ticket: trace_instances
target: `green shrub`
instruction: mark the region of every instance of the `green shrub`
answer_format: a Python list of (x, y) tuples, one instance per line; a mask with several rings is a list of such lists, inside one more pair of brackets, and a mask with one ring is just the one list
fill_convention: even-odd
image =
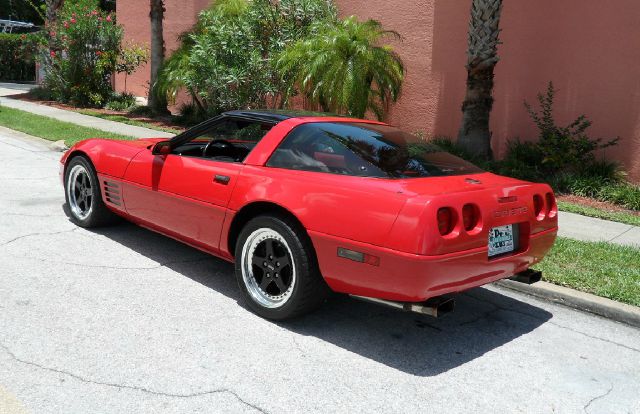
[(310, 31), (313, 22), (335, 18), (335, 9), (325, 0), (283, 0), (276, 2), (265, 0), (218, 0), (214, 5), (200, 13), (198, 20), (192, 31), (181, 36), (181, 45), (167, 61), (161, 71), (158, 82), (153, 86), (154, 92), (166, 96), (170, 102), (176, 97), (177, 91), (184, 88), (189, 92), (199, 113), (214, 115), (229, 109), (282, 106), (278, 101), (284, 94), (285, 82), (276, 72), (272, 60), (286, 45), (304, 36)]
[(186, 103), (181, 105), (178, 110), (179, 115), (174, 119), (177, 123), (182, 125), (189, 126), (197, 124), (205, 120), (207, 117), (206, 113), (199, 108), (195, 103)]
[(115, 71), (123, 32), (122, 28), (116, 24), (114, 15), (99, 10), (97, 0), (84, 0), (77, 2), (65, 2), (58, 23), (49, 29), (54, 46), (50, 57), (44, 84), (51, 92), (55, 99), (81, 106), (102, 107), (112, 95), (112, 75)]
[(0, 80), (5, 81), (16, 81), (21, 82), (34, 81), (36, 73), (35, 66), (37, 52), (41, 37), (37, 34), (18, 34), (0, 33)]
[(117, 111), (125, 111), (135, 106), (136, 104), (136, 99), (134, 95), (129, 93), (122, 93), (120, 94), (113, 94), (105, 106), (106, 109)]
[(553, 109), (555, 94), (553, 83), (549, 82), (546, 93), (537, 95), (540, 110), (536, 111), (529, 103), (525, 102), (526, 109), (539, 131), (538, 141), (532, 144), (514, 144), (508, 148), (507, 157), (537, 168), (540, 173), (546, 176), (561, 173), (575, 173), (582, 174), (591, 169), (596, 161), (595, 152), (617, 144), (618, 138), (605, 141), (600, 138), (592, 138), (588, 136), (587, 131), (592, 124), (583, 114), (579, 116), (567, 126), (558, 126), (553, 116)]
[(50, 90), (41, 86), (37, 86), (33, 88), (28, 92), (31, 97), (35, 99), (40, 100), (46, 101), (54, 99), (52, 94)]
[(139, 106), (135, 105), (128, 109), (129, 114), (137, 116), (148, 117), (152, 117), (154, 114), (154, 112), (150, 107), (146, 106)]
[(640, 209), (640, 187), (625, 183), (617, 184), (618, 185), (603, 186), (597, 194), (597, 198), (603, 201), (606, 201), (617, 204), (629, 209), (639, 211)]

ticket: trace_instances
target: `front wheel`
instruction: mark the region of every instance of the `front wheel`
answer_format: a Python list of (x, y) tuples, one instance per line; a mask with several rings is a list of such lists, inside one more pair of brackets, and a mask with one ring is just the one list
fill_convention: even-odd
[(117, 216), (108, 209), (101, 198), (101, 193), (98, 178), (92, 165), (87, 159), (81, 156), (76, 156), (71, 160), (66, 168), (64, 186), (65, 184), (65, 196), (71, 221), (80, 226), (88, 228), (101, 226), (111, 224), (117, 220)]
[(241, 231), (236, 248), (236, 277), (243, 296), (252, 311), (265, 318), (277, 320), (292, 318), (315, 309), (325, 300), (328, 289), (319, 272), (314, 250), (308, 237), (298, 225), (288, 218), (271, 216), (260, 216), (251, 220)]

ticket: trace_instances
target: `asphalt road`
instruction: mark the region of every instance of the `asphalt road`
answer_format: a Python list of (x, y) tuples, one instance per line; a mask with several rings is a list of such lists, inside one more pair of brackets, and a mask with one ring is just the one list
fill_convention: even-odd
[(640, 413), (640, 330), (492, 287), (477, 289), (458, 296), (456, 311), (439, 321), (341, 297), (334, 299), (313, 315), (289, 323), (272, 323), (256, 317), (240, 304), (231, 265), (159, 235), (129, 224), (93, 231), (76, 228), (63, 213), (63, 193), (58, 177), (58, 154), (50, 151), (38, 141), (24, 140), (0, 128), (0, 398), (0, 412), (69, 413), (252, 412), (283, 413), (314, 412), (483, 412)]

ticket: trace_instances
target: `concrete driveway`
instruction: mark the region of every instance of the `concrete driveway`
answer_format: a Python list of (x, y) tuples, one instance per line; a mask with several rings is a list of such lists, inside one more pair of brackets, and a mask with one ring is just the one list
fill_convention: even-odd
[(43, 144), (0, 129), (0, 412), (68, 413), (251, 412), (284, 413), (313, 412), (483, 412), (640, 413), (640, 330), (491, 287), (458, 295), (456, 312), (438, 321), (341, 297), (332, 300), (318, 312), (296, 321), (278, 324), (259, 319), (241, 305), (230, 265), (164, 237), (128, 224), (91, 232), (71, 225), (63, 212), (63, 192), (57, 175), (59, 154), (51, 152)]

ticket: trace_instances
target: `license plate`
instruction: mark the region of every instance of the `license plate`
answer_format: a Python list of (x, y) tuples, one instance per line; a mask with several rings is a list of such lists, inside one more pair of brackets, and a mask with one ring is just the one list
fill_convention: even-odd
[(516, 248), (516, 231), (514, 231), (514, 225), (511, 224), (492, 228), (489, 233), (488, 242), (488, 256), (492, 257), (503, 254), (513, 252)]

